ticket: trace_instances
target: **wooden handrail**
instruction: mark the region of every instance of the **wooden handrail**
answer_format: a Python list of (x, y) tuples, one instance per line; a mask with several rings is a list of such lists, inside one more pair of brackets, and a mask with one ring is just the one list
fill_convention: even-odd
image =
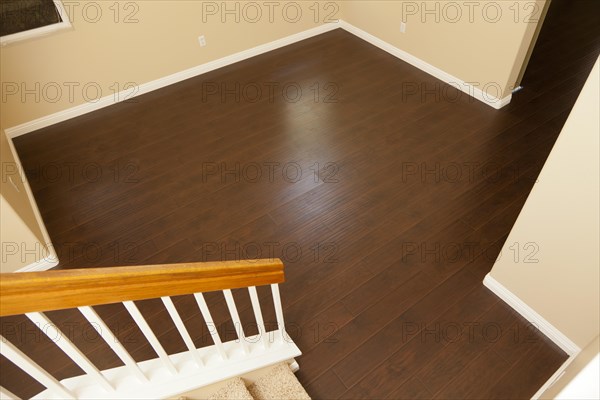
[(85, 306), (89, 306), (188, 294), (271, 284), (281, 283), (285, 281), (283, 263), (278, 258), (269, 260), (253, 260), (191, 263), (81, 269), (19, 273), (0, 273), (0, 316), (5, 316), (36, 312), (51, 311)]

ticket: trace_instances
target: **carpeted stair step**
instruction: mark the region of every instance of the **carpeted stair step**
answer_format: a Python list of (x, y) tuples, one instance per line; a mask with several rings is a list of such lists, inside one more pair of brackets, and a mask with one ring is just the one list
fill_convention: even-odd
[(211, 395), (209, 396), (208, 400), (254, 400), (254, 398), (248, 390), (242, 378), (237, 377), (229, 380), (226, 385)]
[(221, 383), (212, 391), (207, 392), (204, 390), (189, 393), (178, 398), (178, 400), (286, 400), (312, 400), (298, 380), (288, 364), (284, 362), (259, 372), (261, 374), (250, 379), (239, 377), (234, 378)]
[(310, 400), (310, 398), (292, 371), (287, 363), (281, 363), (272, 368), (268, 373), (261, 377), (254, 383), (247, 388), (254, 400)]

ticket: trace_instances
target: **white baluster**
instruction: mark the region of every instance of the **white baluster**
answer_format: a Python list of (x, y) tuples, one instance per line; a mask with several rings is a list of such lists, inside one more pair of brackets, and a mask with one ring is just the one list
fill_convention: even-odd
[(55, 392), (62, 398), (75, 399), (74, 394), (67, 388), (31, 359), (3, 337), (0, 335), (0, 353), (13, 363), (47, 388)]
[(249, 352), (242, 324), (235, 303), (231, 290), (228, 289), (223, 291), (228, 308), (234, 324), (235, 329), (242, 346), (244, 353), (248, 354)]
[(128, 368), (132, 374), (136, 376), (141, 382), (147, 382), (148, 379), (141, 370), (138, 365), (113, 333), (99, 316), (93, 309), (92, 307), (87, 306), (79, 307), (80, 311), (88, 321)]
[(35, 324), (37, 324), (41, 331), (75, 362), (85, 373), (93, 377), (97, 383), (110, 392), (114, 391), (113, 387), (104, 376), (78, 348), (57, 328), (55, 324), (51, 321), (42, 313), (33, 312), (24, 314)]
[(175, 324), (177, 328), (189, 351), (192, 355), (199, 367), (203, 367), (203, 362), (183, 322), (170, 297), (161, 297), (162, 300), (171, 318)]
[(0, 400), (20, 400), (20, 398), (14, 394), (3, 387), (0, 386)]
[(208, 330), (219, 353), (222, 359), (225, 360), (228, 358), (219, 335), (218, 331), (202, 293), (195, 293), (194, 296), (198, 304), (200, 310), (207, 326)]
[(281, 335), (283, 342), (288, 341), (287, 334), (285, 330), (285, 324), (283, 315), (283, 311), (280, 294), (278, 284), (271, 284), (271, 287), (273, 298), (276, 315), (277, 322)]
[(177, 375), (177, 370), (167, 354), (136, 305), (131, 301), (122, 302), (144, 335), (165, 366), (173, 375)]
[(248, 289), (253, 309), (259, 333), (260, 337), (261, 336), (264, 347), (266, 350), (268, 347), (268, 337), (266, 333), (266, 329), (263, 318), (257, 291), (255, 286), (251, 286), (253, 287), (248, 287)]

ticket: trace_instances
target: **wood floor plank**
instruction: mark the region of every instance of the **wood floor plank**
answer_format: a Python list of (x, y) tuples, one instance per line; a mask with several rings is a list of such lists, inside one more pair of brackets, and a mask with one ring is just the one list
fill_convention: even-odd
[(432, 398), (431, 392), (428, 389), (426, 384), (422, 383), (418, 378), (414, 377), (403, 384), (393, 393), (387, 398), (392, 399), (417, 399), (428, 400)]
[(443, 389), (436, 394), (433, 398), (442, 399), (480, 399), (483, 391), (494, 383), (502, 372), (511, 367), (502, 358), (492, 351), (485, 352), (465, 368)]
[[(383, 396), (387, 396), (398, 388), (412, 373), (434, 359), (445, 348), (448, 339), (447, 332), (449, 327), (453, 329), (465, 322), (475, 321), (499, 300), (489, 297), (489, 292), (479, 284), (475, 289), (439, 317), (414, 320), (406, 318), (396, 332), (396, 337), (398, 332), (407, 334), (406, 339), (395, 342), (402, 345), (390, 350), (382, 362), (377, 364), (377, 358), (372, 368), (364, 369), (364, 361), (360, 364), (353, 363), (348, 358), (333, 368), (347, 386), (352, 386), (343, 396), (353, 398), (372, 398), (378, 393)], [(354, 376), (363, 377), (359, 380), (350, 379), (345, 371), (351, 371)]]
[(490, 397), (496, 398), (515, 399), (531, 398), (539, 388), (545, 383), (549, 376), (557, 370), (565, 360), (565, 357), (560, 355), (560, 351), (549, 352), (545, 350), (545, 345), (531, 346), (528, 352), (520, 359), (518, 363), (512, 365), (510, 369), (494, 386), (489, 389)]
[[(565, 358), (565, 354), (480, 285), (491, 268), (564, 123), (600, 51), (599, 2), (553, 0), (522, 83), (524, 89), (514, 94), (511, 104), (498, 111), (464, 95), (453, 103), (440, 96), (405, 96), (405, 82), (446, 89), (442, 82), (342, 30), (335, 30), (86, 115), (16, 138), (15, 144), (63, 268), (232, 259), (261, 255), (284, 259), (287, 282), (280, 287), (289, 332), (303, 352), (298, 377), (314, 398), (429, 398), (434, 397), (511, 398), (530, 397)], [(205, 98), (201, 86), (206, 82), (221, 85), (298, 82), (305, 94), (295, 103), (279, 95), (252, 102), (221, 95)], [(96, 310), (138, 361), (156, 356), (121, 305), (98, 306)], [(435, 338), (435, 324), (496, 324), (507, 332), (494, 342), (482, 340), (482, 335), (452, 341), (418, 340)], [(166, 310), (158, 302), (140, 302), (140, 308), (170, 354), (185, 348), (173, 324), (163, 324)], [(41, 364), (62, 379), (80, 372), (52, 343), (42, 339), (31, 345)], [(184, 296), (173, 299), (197, 347), (213, 344), (192, 297)], [(42, 390), (3, 358), (0, 384), (25, 399)], [(101, 342), (76, 340), (88, 357), (101, 368), (119, 366), (119, 361)], [(205, 295), (224, 339), (235, 335), (222, 294)], [(21, 317), (1, 318), (2, 334), (21, 348), (31, 326)], [(51, 319), (60, 327), (82, 333), (87, 327), (78, 312), (52, 312)], [(247, 294), (233, 291), (244, 328), (253, 333), (253, 314)], [(268, 291), (258, 288), (268, 325), (276, 322)], [(337, 89), (331, 102), (323, 101), (330, 92), (311, 92), (314, 83)], [(243, 172), (259, 165), (262, 177), (257, 182)], [(291, 180), (283, 172), (291, 166), (303, 174)], [(56, 180), (48, 175), (54, 167), (63, 174)], [(90, 179), (93, 169), (101, 171), (101, 179)]]
[[(307, 392), (313, 399), (338, 399), (347, 389), (331, 369), (323, 374), (321, 379), (305, 386)], [(305, 373), (302, 369), (297, 374), (298, 378), (302, 381), (306, 380)]]
[[(457, 336), (457, 340), (451, 340), (435, 359), (419, 371), (414, 374), (422, 382), (427, 382), (427, 388), (432, 394), (436, 394), (446, 386), (451, 387), (457, 397), (462, 397), (468, 394), (463, 391), (467, 388), (475, 393), (479, 393), (477, 386), (478, 380), (469, 382), (466, 377), (474, 377), (473, 371), (483, 367), (470, 367), (469, 365), (480, 357), (488, 358), (483, 354), (496, 343), (502, 336), (511, 334), (510, 328), (514, 325), (516, 320), (514, 312), (504, 302), (498, 302), (477, 321), (469, 321), (468, 325), (462, 335)], [(505, 360), (501, 360), (496, 368), (491, 368), (492, 371), (499, 368), (501, 364), (507, 364)], [(458, 389), (459, 385), (464, 385), (463, 389)], [(450, 384), (455, 380), (457, 384)], [(465, 378), (460, 377), (463, 373)], [(458, 391), (462, 391), (459, 396)], [(483, 381), (482, 385), (487, 384)]]

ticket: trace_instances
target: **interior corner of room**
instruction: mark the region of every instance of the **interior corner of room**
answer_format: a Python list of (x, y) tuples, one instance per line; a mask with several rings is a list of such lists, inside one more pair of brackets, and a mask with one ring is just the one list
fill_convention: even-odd
[[(204, 260), (208, 235), (197, 224), (215, 231), (213, 256), (233, 242), (271, 243), (275, 234), (314, 252), (314, 244), (334, 244), (346, 266), (321, 263), (321, 258), (287, 263), (287, 283), (282, 286), (287, 312), (300, 321), (296, 340), (308, 368), (297, 375), (312, 397), (479, 396), (560, 399), (587, 395), (598, 363), (600, 314), (599, 271), (600, 90), (599, 33), (588, 1), (466, 2), (365, 1), (361, 0), (262, 3), (186, 1), (93, 2), (87, 5), (56, 0), (61, 18), (35, 34), (11, 36), (0, 47), (1, 108), (0, 113), (2, 179), (0, 183), (1, 273), (26, 272), (121, 265), (171, 264)], [(336, 165), (346, 181), (329, 185), (320, 169), (315, 181), (281, 182), (265, 187), (245, 182), (214, 187), (197, 180), (205, 161), (242, 160), (249, 164), (266, 157), (307, 165)], [(446, 322), (443, 314), (462, 322), (503, 320), (532, 334), (535, 344), (527, 348), (506, 339), (501, 343), (434, 345), (391, 339), (414, 320), (433, 325)], [(225, 97), (199, 101), (205, 82), (293, 82), (299, 86), (312, 79), (321, 85), (334, 82), (341, 100), (335, 102), (237, 101), (231, 106)], [(43, 165), (90, 162), (102, 166), (109, 161), (139, 162), (148, 181), (112, 190), (110, 185), (54, 185), (41, 177)], [(66, 257), (65, 246), (87, 236), (99, 248), (108, 248), (111, 239), (123, 246), (137, 240), (133, 259)], [(430, 260), (430, 249), (474, 242), (483, 247), (472, 260)], [(477, 179), (457, 182), (430, 167), (477, 164)], [(443, 367), (445, 358), (464, 357), (464, 366), (451, 377), (436, 374), (437, 355)], [(483, 164), (513, 173), (512, 178), (483, 179)], [(390, 354), (383, 352), (377, 342), (389, 340)], [(326, 341), (331, 326), (336, 340)], [(380, 386), (368, 383), (381, 376)], [(307, 308), (319, 308), (309, 318)], [(159, 209), (161, 200), (171, 209)]]

